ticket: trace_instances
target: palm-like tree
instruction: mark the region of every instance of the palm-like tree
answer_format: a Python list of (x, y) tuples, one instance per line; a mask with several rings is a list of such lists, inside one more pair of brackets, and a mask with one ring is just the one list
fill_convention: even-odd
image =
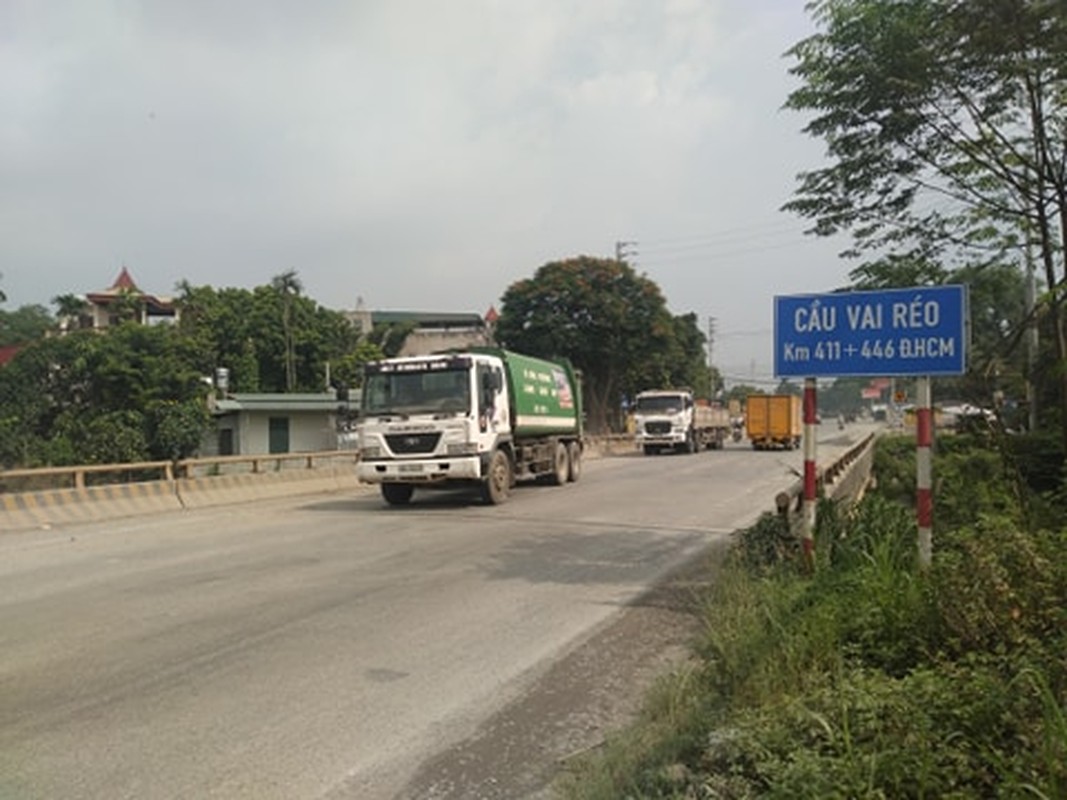
[(74, 294), (69, 293), (54, 297), (51, 302), (57, 308), (57, 316), (61, 329), (77, 329), (82, 327), (82, 322), (89, 309), (89, 303), (84, 299)]
[(302, 290), (302, 285), (297, 276), (297, 271), (291, 269), (273, 277), (270, 285), (281, 296), (283, 304), (282, 319), (285, 342), (285, 360), (286, 388), (287, 392), (292, 392), (295, 388), (296, 371), (295, 362), (295, 345), (292, 321), (292, 311), (295, 298), (299, 296)]

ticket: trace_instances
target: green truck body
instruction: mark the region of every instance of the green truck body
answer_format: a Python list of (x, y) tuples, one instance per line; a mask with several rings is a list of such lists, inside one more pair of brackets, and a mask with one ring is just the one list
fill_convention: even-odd
[(511, 403), (513, 434), (517, 439), (550, 435), (581, 435), (582, 413), (580, 389), (576, 374), (568, 361), (555, 362), (524, 355), (498, 348), (472, 348), (471, 352), (478, 352), (499, 357), (504, 365)]

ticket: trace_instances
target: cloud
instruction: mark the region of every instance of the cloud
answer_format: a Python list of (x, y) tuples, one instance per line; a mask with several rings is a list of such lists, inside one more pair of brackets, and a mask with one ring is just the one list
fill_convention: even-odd
[[(0, 6), (0, 254), (9, 306), (104, 287), (125, 262), (146, 290), (165, 293), (180, 279), (216, 285), (254, 286), (287, 269), (297, 269), (309, 294), (330, 307), (350, 307), (361, 294), (372, 307), (482, 310), (545, 261), (581, 253), (610, 255), (619, 239), (676, 241), (740, 227), (783, 224), (776, 211), (790, 191), (792, 179), (818, 152), (778, 110), (790, 86), (780, 54), (807, 30), (796, 2), (725, 0), (595, 0), (578, 4), (556, 0), (490, 0), (290, 3), (273, 0), (84, 3), (13, 1)], [(764, 305), (769, 283), (789, 279), (770, 258), (743, 271), (642, 245), (637, 264), (662, 286), (676, 311), (712, 312), (724, 285), (751, 306)]]

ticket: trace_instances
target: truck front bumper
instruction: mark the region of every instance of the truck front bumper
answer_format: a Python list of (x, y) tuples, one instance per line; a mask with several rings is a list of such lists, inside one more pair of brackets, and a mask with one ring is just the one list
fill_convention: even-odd
[(473, 456), (394, 460), (381, 460), (361, 461), (356, 468), (359, 481), (367, 483), (433, 483), (454, 480), (480, 480), (483, 476), (480, 456)]
[(643, 434), (639, 433), (634, 437), (638, 446), (672, 446), (680, 444), (684, 444), (687, 440), (687, 433), (683, 431), (672, 432), (664, 434)]

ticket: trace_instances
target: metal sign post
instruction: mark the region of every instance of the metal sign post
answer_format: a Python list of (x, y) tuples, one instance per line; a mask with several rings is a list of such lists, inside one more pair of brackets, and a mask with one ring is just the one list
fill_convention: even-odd
[(933, 507), (932, 484), (932, 440), (933, 426), (932, 422), (931, 383), (929, 377), (922, 377), (917, 380), (916, 436), (917, 450), (917, 494), (918, 546), (920, 567), (924, 569), (930, 566), (932, 558), (932, 521)]
[(803, 446), (804, 452), (802, 545), (804, 561), (807, 569), (813, 572), (815, 565), (815, 551), (814, 532), (816, 517), (817, 491), (816, 448), (817, 410), (817, 384), (815, 378), (805, 378), (803, 401)]
[(919, 376), (917, 426), (917, 512), (920, 565), (929, 566), (932, 546), (932, 420), (930, 375), (962, 375), (966, 370), (966, 356), (969, 343), (969, 318), (967, 287), (959, 285), (940, 286), (814, 295), (779, 296), (775, 298), (775, 376), (805, 378), (804, 421), (805, 457), (803, 542), (806, 556), (813, 546), (814, 493), (815, 453), (815, 380), (820, 377), (870, 376), (875, 377)]

